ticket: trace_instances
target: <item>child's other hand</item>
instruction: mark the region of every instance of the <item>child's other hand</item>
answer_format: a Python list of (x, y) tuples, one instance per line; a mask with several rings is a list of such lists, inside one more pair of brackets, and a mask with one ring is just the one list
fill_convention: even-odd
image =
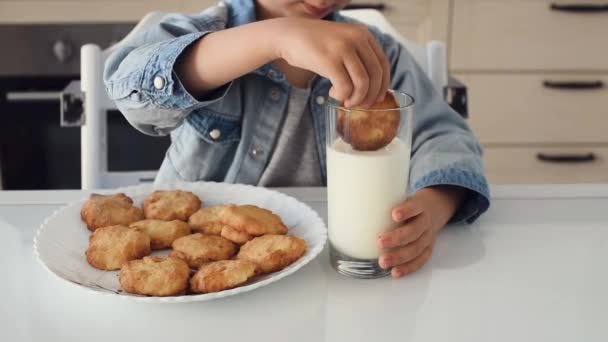
[(329, 95), (339, 101), (344, 101), (344, 105), (348, 107), (360, 106), (368, 107), (377, 101), (383, 99), (388, 89), (390, 78), (389, 62), (378, 42), (365, 25), (332, 22), (323, 20), (296, 18), (277, 18), (279, 25), (279, 41), (277, 54), (288, 63), (293, 66), (311, 71), (330, 80), (332, 84)]
[(446, 186), (438, 186), (421, 189), (401, 205), (393, 209), (392, 214), (393, 220), (397, 222), (403, 222), (403, 225), (393, 230), (380, 234), (377, 242), (379, 247), (388, 250), (379, 257), (379, 263), (382, 268), (392, 267), (392, 277), (398, 278), (411, 273), (419, 269), (430, 259), (436, 239), (437, 232), (447, 223), (461, 203), (465, 190), (456, 187)]

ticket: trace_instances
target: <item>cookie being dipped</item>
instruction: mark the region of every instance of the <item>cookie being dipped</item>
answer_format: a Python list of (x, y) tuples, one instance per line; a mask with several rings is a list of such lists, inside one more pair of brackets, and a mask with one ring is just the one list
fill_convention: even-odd
[(143, 211), (133, 205), (133, 200), (123, 193), (118, 193), (109, 195), (91, 194), (89, 199), (85, 202), (80, 212), (81, 218), (86, 224), (89, 230), (94, 231), (98, 228), (115, 225), (128, 225), (139, 220), (143, 219)]
[(171, 296), (183, 294), (188, 287), (188, 282), (190, 274), (190, 267), (182, 260), (174, 258), (163, 258), (155, 256), (147, 256), (142, 259), (130, 261), (124, 264), (120, 272), (119, 277), (121, 288), (128, 293), (143, 295), (158, 296)]
[(400, 120), (400, 115), (399, 104), (392, 92), (388, 91), (383, 101), (377, 102), (368, 109), (357, 107), (346, 109), (339, 108), (336, 126), (338, 132), (343, 140), (351, 145), (353, 149), (361, 151), (375, 151), (389, 144), (396, 136), (399, 128)]

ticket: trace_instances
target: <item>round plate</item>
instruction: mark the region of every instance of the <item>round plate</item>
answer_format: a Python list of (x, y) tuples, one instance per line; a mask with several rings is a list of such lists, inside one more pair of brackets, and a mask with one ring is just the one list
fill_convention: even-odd
[[(141, 206), (142, 199), (155, 190), (168, 190), (177, 189), (191, 191), (201, 198), (205, 206), (233, 203), (238, 204), (253, 204), (270, 210), (280, 216), (289, 229), (288, 234), (303, 238), (308, 244), (307, 252), (297, 261), (281, 271), (259, 277), (244, 286), (215, 293), (166, 297), (153, 297), (133, 295), (121, 292), (118, 277), (118, 271), (103, 271), (95, 269), (86, 262), (85, 252), (88, 246), (88, 240), (91, 233), (80, 217), (80, 209), (88, 197), (59, 209), (44, 221), (37, 233), (34, 243), (35, 254), (45, 268), (58, 277), (80, 288), (88, 290), (94, 293), (118, 297), (137, 301), (170, 303), (202, 301), (229, 296), (253, 290), (271, 283), (292, 274), (315, 258), (322, 251), (327, 239), (327, 230), (323, 221), (315, 211), (305, 204), (284, 194), (264, 188), (245, 185), (205, 182), (199, 183), (181, 183), (159, 186), (149, 184), (104, 191), (99, 193), (112, 193), (123, 192), (132, 198), (137, 206)], [(167, 256), (168, 251), (154, 251), (153, 255)]]

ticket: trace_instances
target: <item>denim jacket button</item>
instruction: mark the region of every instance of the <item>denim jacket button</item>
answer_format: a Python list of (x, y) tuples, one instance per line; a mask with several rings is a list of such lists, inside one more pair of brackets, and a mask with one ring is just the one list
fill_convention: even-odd
[(165, 87), (165, 82), (164, 78), (160, 76), (156, 76), (154, 79), (154, 87), (159, 90), (160, 90)]
[(278, 89), (274, 88), (270, 90), (270, 97), (273, 101), (277, 101), (279, 100), (281, 95)]
[(256, 158), (260, 156), (261, 156), (262, 152), (261, 150), (257, 149), (255, 149), (255, 148), (251, 150), (251, 153), (254, 158)]
[(316, 99), (316, 103), (319, 105), (323, 105), (325, 102), (325, 98), (322, 96), (317, 96)]
[(218, 129), (212, 129), (214, 130), (210, 131), (209, 136), (214, 140), (215, 140), (219, 139), (221, 135), (221, 131)]

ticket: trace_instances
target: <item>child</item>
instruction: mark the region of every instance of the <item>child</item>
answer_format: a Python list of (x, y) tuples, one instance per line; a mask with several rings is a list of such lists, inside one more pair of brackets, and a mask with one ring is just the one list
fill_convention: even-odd
[(408, 200), (392, 211), (393, 220), (404, 223), (399, 228), (379, 235), (377, 244), (388, 251), (378, 259), (383, 268), (393, 267), (392, 275), (397, 278), (417, 270), (430, 259), (438, 230), (449, 221), (472, 221), (489, 207), (488, 187), (483, 172), (480, 145), (463, 120), (443, 100), (405, 49), (389, 36), (345, 18), (338, 13), (351, 0), (228, 0), (197, 15), (168, 15), (159, 23), (122, 45), (107, 61), (104, 76), (109, 94), (132, 125), (151, 136), (171, 134), (172, 142), (157, 176), (157, 182), (210, 180), (272, 186), (322, 186), (326, 180), (324, 105), (328, 95), (348, 106), (369, 106), (383, 97), (388, 88), (412, 94), (416, 101), (410, 181)]

